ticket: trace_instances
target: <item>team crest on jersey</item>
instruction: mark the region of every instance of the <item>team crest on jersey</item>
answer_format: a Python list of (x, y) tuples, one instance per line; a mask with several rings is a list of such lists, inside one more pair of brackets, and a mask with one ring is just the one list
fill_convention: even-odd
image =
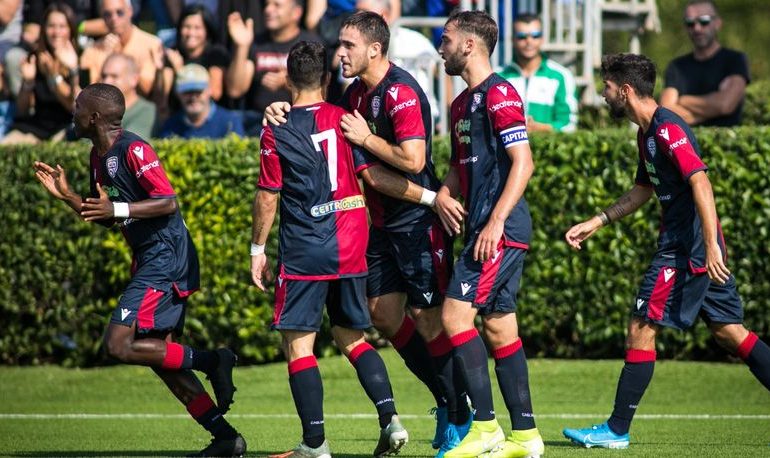
[(497, 88), (504, 96), (507, 96), (508, 88), (507, 86), (503, 85), (498, 85)]
[(471, 112), (475, 112), (480, 104), (483, 96), (482, 93), (474, 93), (473, 96), (473, 101), (471, 107)]
[(118, 160), (116, 156), (111, 156), (107, 158), (106, 164), (108, 173), (111, 178), (114, 178), (117, 172), (118, 168)]
[(651, 157), (654, 157), (656, 153), (656, 143), (654, 137), (649, 137), (647, 140), (647, 145), (648, 151)]
[(371, 107), (371, 112), (373, 117), (377, 117), (379, 113), (381, 106), (381, 99), (379, 96), (375, 96), (372, 98)]

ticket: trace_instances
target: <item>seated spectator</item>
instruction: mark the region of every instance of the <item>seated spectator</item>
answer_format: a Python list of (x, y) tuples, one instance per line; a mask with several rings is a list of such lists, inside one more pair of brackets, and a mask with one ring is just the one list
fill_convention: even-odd
[[(226, 49), (219, 44), (215, 44), (217, 35), (211, 14), (205, 6), (198, 4), (192, 4), (183, 10), (177, 28), (176, 49), (166, 49), (166, 55), (169, 65), (166, 75), (169, 82), (173, 81), (174, 74), (180, 71), (185, 64), (196, 63), (207, 69), (209, 74), (209, 89), (213, 100), (219, 101), (223, 95), (224, 75), (229, 63), (230, 57)], [(172, 84), (166, 84), (169, 89)]]
[(103, 66), (100, 77), (102, 82), (116, 86), (124, 94), (126, 110), (122, 120), (123, 128), (136, 134), (143, 138), (148, 139), (153, 135), (157, 113), (155, 104), (138, 95), (137, 88), (139, 80), (138, 67), (130, 56), (123, 54), (113, 54), (108, 57)]
[(211, 99), (209, 89), (209, 75), (205, 68), (197, 64), (187, 64), (178, 72), (175, 83), (176, 91), (181, 100), (182, 109), (171, 116), (164, 124), (159, 133), (159, 137), (164, 138), (170, 137), (193, 138), (223, 138), (231, 132), (243, 137), (244, 131), (241, 118), (235, 113), (217, 105)]
[(533, 14), (522, 14), (515, 18), (513, 36), (514, 62), (500, 72), (501, 76), (509, 81), (517, 89), (525, 104), (525, 113), (527, 117), (527, 128), (528, 132), (539, 131), (548, 131), (571, 132), (576, 129), (578, 116), (575, 79), (569, 70), (547, 57), (541, 50), (544, 39), (541, 20)]
[(133, 11), (130, 0), (102, 0), (102, 16), (106, 23), (109, 33), (83, 52), (81, 59), (81, 67), (88, 72), (89, 83), (97, 82), (104, 62), (109, 55), (118, 52), (131, 56), (139, 66), (139, 81), (138, 92), (144, 96), (150, 96), (154, 88), (158, 71), (162, 70), (163, 47), (159, 38), (140, 29), (131, 22)]
[(78, 70), (77, 33), (72, 9), (64, 3), (57, 2), (50, 5), (46, 10), (44, 16), (43, 31), (36, 51), (23, 61), (20, 68), (22, 82), (17, 99), (16, 118), (9, 132), (3, 140), (3, 144), (35, 144), (45, 140), (61, 140), (65, 138), (65, 130), (70, 126), (75, 97), (79, 91)]
[(300, 28), (300, 23), (303, 13), (302, 0), (266, 0), (264, 15), (267, 34), (255, 40), (251, 20), (244, 21), (238, 13), (234, 13), (229, 16), (228, 29), (235, 46), (235, 50), (226, 74), (226, 89), (228, 96), (235, 99), (246, 95), (245, 106), (248, 135), (257, 135), (260, 129), (260, 123), (265, 107), (276, 101), (290, 101), (291, 97), (286, 85), (286, 63), (290, 49), (299, 41), (320, 41), (319, 37)]
[(714, 2), (707, 0), (689, 1), (685, 9), (684, 23), (693, 46), (693, 52), (674, 59), (666, 69), (664, 88), (661, 94), (661, 105), (677, 113), (690, 125), (717, 126), (732, 126), (740, 124), (746, 88), (750, 81), (747, 57), (743, 52), (721, 47), (716, 35), (721, 28), (722, 22)]

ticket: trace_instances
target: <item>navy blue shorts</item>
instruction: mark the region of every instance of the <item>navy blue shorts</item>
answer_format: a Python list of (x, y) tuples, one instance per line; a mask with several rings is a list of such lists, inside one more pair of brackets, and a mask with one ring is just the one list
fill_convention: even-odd
[(473, 260), (475, 239), (466, 245), (454, 267), (454, 272), (446, 293), (447, 297), (467, 302), (471, 302), (473, 307), (477, 308), (480, 315), (488, 315), (492, 313), (515, 313), (517, 306), (517, 295), (520, 285), (527, 250), (519, 247), (507, 246), (501, 240), (494, 255), (483, 263)]
[(743, 322), (743, 309), (742, 302), (736, 288), (736, 283), (732, 274), (725, 285), (719, 285), (710, 281), (706, 273), (693, 273), (686, 262), (677, 262), (674, 256), (657, 254), (646, 272), (635, 302), (632, 308), (634, 316), (643, 318), (647, 321), (663, 326), (685, 330), (692, 326), (699, 315), (708, 323), (738, 324)]
[(411, 232), (388, 232), (372, 227), (370, 231), (367, 252), (367, 262), (369, 273), (367, 280), (367, 297), (376, 297), (395, 292), (406, 293), (409, 305), (416, 308), (429, 308), (441, 305), (451, 272), (452, 264), (452, 239), (437, 222), (427, 228)]
[(186, 299), (179, 296), (170, 283), (165, 290), (148, 286), (135, 277), (129, 284), (120, 298), (116, 307), (112, 314), (110, 323), (131, 327), (135, 321), (138, 333), (157, 332), (169, 332), (174, 331), (178, 336), (182, 333), (185, 319)]
[(372, 327), (365, 294), (366, 284), (366, 277), (335, 279), (337, 280), (295, 280), (285, 279), (280, 274), (276, 280), (275, 295), (275, 305), (272, 328), (301, 331), (320, 331), (325, 303), (331, 325), (351, 329), (367, 329)]

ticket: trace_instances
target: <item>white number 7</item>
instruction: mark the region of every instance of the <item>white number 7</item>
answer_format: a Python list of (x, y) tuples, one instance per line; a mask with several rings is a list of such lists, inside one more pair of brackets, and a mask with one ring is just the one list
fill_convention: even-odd
[(327, 164), (328, 166), (331, 191), (336, 191), (338, 186), (337, 181), (337, 137), (334, 129), (330, 129), (311, 135), (315, 148), (317, 152), (323, 152), (321, 145), (322, 140), (327, 142)]

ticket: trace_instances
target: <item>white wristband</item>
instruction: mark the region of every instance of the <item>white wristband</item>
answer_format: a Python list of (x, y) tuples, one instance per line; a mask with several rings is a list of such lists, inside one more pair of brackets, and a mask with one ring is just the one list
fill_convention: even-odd
[(129, 204), (126, 202), (113, 202), (113, 212), (115, 218), (120, 218), (124, 219), (129, 218)]
[(420, 204), (432, 207), (434, 206), (436, 198), (436, 192), (430, 190), (426, 188), (424, 188), (420, 200)]
[(250, 255), (253, 256), (257, 256), (265, 253), (265, 245), (260, 245), (255, 243), (251, 243), (250, 251)]

